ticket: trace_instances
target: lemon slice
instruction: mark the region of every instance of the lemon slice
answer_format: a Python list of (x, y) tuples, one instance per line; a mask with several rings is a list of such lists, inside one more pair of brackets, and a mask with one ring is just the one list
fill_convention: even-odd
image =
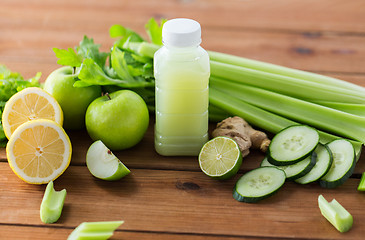
[(234, 176), (238, 171), (242, 163), (242, 155), (237, 143), (233, 139), (226, 137), (221, 137), (221, 136), (212, 139), (206, 143), (202, 148), (199, 155), (199, 164), (202, 171), (207, 175), (213, 178), (219, 179), (221, 180), (230, 178)]
[(26, 182), (33, 184), (45, 184), (57, 178), (66, 170), (70, 163), (72, 150), (71, 143), (69, 138), (61, 126), (53, 121), (44, 119), (39, 119), (37, 120), (29, 121), (23, 124), (16, 129), (9, 140), (6, 149), (9, 165), (16, 175)]
[(5, 105), (4, 110), (2, 116), (2, 122), (4, 130), (5, 136), (9, 139), (14, 131), (22, 124), (28, 121), (38, 119), (46, 119), (53, 120), (62, 126), (63, 120), (63, 114), (62, 110), (60, 106), (54, 97), (42, 89), (37, 87), (29, 87), (15, 94), (9, 99)]

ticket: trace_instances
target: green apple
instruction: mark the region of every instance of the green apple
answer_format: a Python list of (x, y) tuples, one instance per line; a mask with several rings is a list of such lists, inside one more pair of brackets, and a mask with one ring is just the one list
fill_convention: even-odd
[(91, 174), (97, 178), (111, 181), (118, 180), (130, 173), (130, 170), (110, 151), (101, 140), (97, 140), (89, 148), (87, 152), (86, 159), (87, 168), (88, 168)]
[(49, 93), (57, 100), (61, 107), (63, 111), (64, 117), (64, 121), (63, 128), (72, 130), (81, 129), (85, 127), (85, 115), (87, 108), (92, 101), (101, 96), (101, 86), (92, 86), (79, 88), (73, 87), (73, 85), (77, 79), (77, 74), (73, 74), (73, 68), (68, 66), (57, 69), (50, 74), (46, 80), (44, 85), (44, 89)]
[(149, 114), (147, 106), (143, 99), (135, 92), (128, 90), (120, 90), (107, 95), (105, 95), (94, 100), (88, 107), (85, 117), (86, 128), (89, 135), (94, 141), (101, 140), (110, 150), (122, 150), (132, 147), (141, 141), (149, 125)]

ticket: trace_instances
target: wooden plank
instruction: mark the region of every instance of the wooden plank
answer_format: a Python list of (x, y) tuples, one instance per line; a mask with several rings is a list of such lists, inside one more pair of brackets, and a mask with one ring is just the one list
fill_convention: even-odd
[[(72, 231), (74, 229), (66, 228), (57, 228), (50, 225), (44, 225), (38, 226), (30, 225), (26, 226), (10, 225), (0, 225), (0, 239), (23, 240), (35, 240), (33, 239), (42, 240), (65, 240)], [(225, 240), (236, 240), (238, 237), (229, 237), (216, 235), (198, 234), (168, 233), (164, 232), (160, 233), (156, 232), (140, 232), (123, 230), (123, 225), (114, 232), (114, 233), (110, 240), (128, 240), (132, 239), (147, 240), (168, 240), (172, 239), (177, 240), (183, 240), (187, 239), (196, 240), (220, 240), (224, 237)], [(251, 237), (239, 237), (239, 239), (252, 240), (256, 240), (261, 238)], [(278, 238), (267, 238), (273, 240), (278, 240)]]
[[(154, 120), (152, 119), (149, 127), (142, 141), (133, 148), (122, 151), (114, 152), (114, 153), (128, 168), (149, 169), (171, 170), (192, 171), (200, 171), (200, 169), (197, 157), (187, 157), (183, 156), (167, 157), (161, 156), (154, 151), (154, 143), (153, 126)], [(73, 149), (71, 163), (71, 165), (84, 166), (86, 165), (86, 155), (88, 148), (92, 143), (92, 140), (84, 130), (78, 131), (69, 131), (68, 134), (70, 137)], [(263, 153), (253, 149), (250, 154), (245, 158), (241, 167), (241, 173), (258, 167), (265, 155)], [(354, 172), (355, 176), (357, 177), (365, 171), (365, 154), (362, 154), (358, 162)], [(4, 162), (7, 161), (5, 148), (0, 148), (0, 161)], [(210, 132), (214, 129), (215, 124), (211, 123), (210, 126)]]
[[(278, 0), (274, 2), (269, 0), (253, 1), (240, 1), (236, 0), (226, 1), (215, 0), (175, 1), (165, 1), (161, 0), (147, 1), (140, 0), (130, 1), (125, 0), (85, 1), (78, 1), (66, 0), (61, 2), (55, 1), (40, 2), (35, 0), (28, 1), (25, 6), (21, 0), (3, 0), (1, 12), (3, 25), (14, 22), (28, 27), (31, 23), (38, 22), (42, 26), (49, 25), (54, 18), (54, 29), (65, 25), (71, 29), (75, 27), (84, 26), (91, 28), (97, 27), (104, 23), (114, 23), (118, 21), (134, 24), (144, 24), (150, 16), (172, 18), (183, 16), (196, 19), (208, 27), (231, 28), (251, 28), (267, 30), (271, 29), (297, 31), (338, 31), (346, 33), (365, 33), (365, 2), (361, 0), (346, 1), (342, 0), (309, 0), (305, 1), (297, 0)], [(23, 15), (31, 20), (25, 23), (18, 18)], [(67, 14), (68, 18), (63, 17)]]
[[(142, 141), (133, 148), (122, 151), (114, 152), (114, 153), (128, 168), (149, 169), (172, 170), (191, 171), (200, 171), (200, 169), (197, 157), (187, 157), (183, 156), (167, 157), (161, 156), (155, 152), (154, 148), (153, 121), (152, 120), (148, 130)], [(82, 131), (72, 131), (68, 133), (70, 137), (73, 149), (71, 163), (71, 165), (80, 166), (86, 166), (86, 155), (88, 148), (93, 142), (89, 136), (88, 136), (86, 131), (80, 130)], [(263, 153), (253, 149), (250, 154), (243, 159), (243, 163), (241, 167), (241, 172), (245, 172), (252, 169), (259, 167), (261, 162), (265, 155)], [(354, 172), (354, 176), (357, 177), (365, 171), (365, 154), (362, 154), (358, 162)], [(6, 162), (6, 153), (5, 148), (0, 148), (0, 162)], [(210, 124), (210, 129), (214, 129), (214, 124)]]
[[(346, 239), (358, 239), (365, 234), (365, 230), (361, 224), (365, 219), (363, 204), (363, 195), (357, 192), (356, 188), (359, 180), (351, 179), (337, 189), (323, 189), (316, 185), (303, 186), (288, 182), (276, 195), (257, 204), (247, 204), (238, 202), (232, 198), (232, 187), (239, 176), (227, 181), (218, 181), (211, 179), (200, 172), (149, 170), (132, 169), (132, 173), (120, 181), (112, 182), (101, 181), (93, 178), (84, 166), (71, 166), (66, 171), (55, 183), (56, 190), (67, 188), (67, 195), (63, 212), (59, 221), (51, 226), (73, 228), (83, 221), (93, 221), (124, 220), (123, 229), (131, 231), (201, 234), (229, 236), (256, 237), (336, 239), (343, 239), (344, 235), (338, 232), (320, 214), (317, 203), (318, 194), (323, 194), (326, 199), (330, 200), (334, 198), (342, 204), (353, 216), (355, 220), (353, 228), (346, 235)], [(39, 216), (39, 207), (45, 186), (37, 186), (26, 184), (13, 174), (8, 166), (4, 163), (0, 163), (0, 202), (0, 219), (1, 225), (7, 224), (42, 225)]]
[[(294, 68), (315, 72), (336, 73), (354, 73), (365, 74), (363, 66), (365, 59), (365, 36), (344, 36), (322, 33), (314, 34), (303, 32), (288, 33), (284, 32), (267, 32), (244, 30), (205, 28), (203, 32), (203, 46), (207, 49), (250, 58)], [(70, 30), (66, 27), (55, 30), (49, 27), (30, 29), (20, 29), (14, 32), (14, 24), (2, 27), (0, 51), (0, 62), (6, 65), (15, 71), (19, 71), (27, 77), (31, 77), (40, 70), (43, 74), (42, 80), (44, 81), (51, 71), (59, 67), (56, 63), (57, 59), (51, 48), (55, 47), (64, 49), (78, 45), (84, 35), (94, 38), (95, 42), (101, 44), (102, 51), (108, 51), (112, 45), (114, 40), (109, 37), (108, 31), (109, 25), (105, 25), (99, 29), (88, 29), (82, 27)], [(22, 69), (26, 63), (32, 63), (35, 67), (29, 73)], [(143, 23), (136, 28), (139, 33), (144, 34)]]

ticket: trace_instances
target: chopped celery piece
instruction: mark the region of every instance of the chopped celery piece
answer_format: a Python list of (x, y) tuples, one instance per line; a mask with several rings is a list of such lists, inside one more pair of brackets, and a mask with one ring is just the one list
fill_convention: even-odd
[(353, 218), (351, 214), (341, 205), (334, 199), (330, 202), (329, 202), (321, 195), (319, 195), (318, 200), (319, 207), (322, 215), (339, 231), (342, 232), (346, 232), (350, 230), (353, 224)]
[(365, 118), (330, 108), (292, 97), (255, 87), (226, 81), (212, 77), (210, 81), (211, 86), (221, 90), (245, 102), (295, 121), (312, 126), (325, 131), (334, 133), (334, 134), (359, 141), (365, 144)]
[(50, 181), (47, 185), (41, 205), (40, 210), (40, 217), (42, 222), (47, 223), (52, 223), (56, 222), (59, 218), (61, 214), (63, 207), (66, 195), (66, 190), (64, 189), (60, 191), (55, 191), (53, 181)]
[(359, 191), (365, 191), (365, 171), (362, 175), (362, 178), (361, 176), (360, 182), (357, 189)]
[(69, 236), (66, 240), (104, 240), (110, 238), (113, 234), (116, 229), (122, 224), (125, 222), (123, 221), (105, 221), (103, 222), (84, 222), (74, 229), (74, 230)]

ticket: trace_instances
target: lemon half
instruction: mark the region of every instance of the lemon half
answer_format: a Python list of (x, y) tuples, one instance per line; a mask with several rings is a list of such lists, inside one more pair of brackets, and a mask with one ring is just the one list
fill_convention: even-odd
[(13, 133), (10, 138), (6, 148), (8, 162), (15, 174), (27, 183), (36, 184), (45, 184), (57, 178), (66, 170), (70, 163), (72, 150), (71, 143), (69, 138), (61, 126), (57, 123), (53, 121), (45, 119), (36, 119), (38, 120), (29, 121), (19, 126)]
[(30, 87), (16, 93), (9, 99), (5, 105), (4, 110), (2, 116), (2, 122), (5, 135), (9, 139), (14, 131), (21, 125), (26, 122), (37, 119), (48, 119), (54, 121), (62, 126), (63, 120), (63, 114), (62, 110), (60, 106), (54, 97), (42, 89), (37, 87)]

